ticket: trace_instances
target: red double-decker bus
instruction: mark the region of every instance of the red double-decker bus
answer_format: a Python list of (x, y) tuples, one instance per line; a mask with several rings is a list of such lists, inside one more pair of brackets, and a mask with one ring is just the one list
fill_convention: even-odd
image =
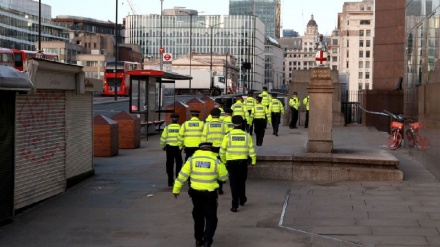
[(4, 48), (0, 48), (0, 66), (16, 67), (15, 66), (13, 52), (11, 49)]
[(117, 91), (117, 95), (124, 96), (129, 96), (129, 76), (127, 73), (128, 71), (137, 70), (141, 69), (141, 64), (136, 62), (124, 61), (118, 61), (116, 62), (107, 62), (105, 70), (104, 78), (104, 82), (103, 95), (115, 95), (115, 91)]
[(41, 52), (24, 50), (12, 49), (14, 56), (15, 65), (14, 67), (18, 70), (23, 71), (23, 69), (25, 61), (31, 58), (35, 57), (44, 59), (52, 61), (59, 61), (58, 54), (45, 52)]

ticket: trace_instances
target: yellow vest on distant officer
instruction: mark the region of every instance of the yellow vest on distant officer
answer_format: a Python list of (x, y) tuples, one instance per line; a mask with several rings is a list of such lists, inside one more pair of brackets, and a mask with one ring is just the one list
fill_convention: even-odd
[[(225, 116), (225, 112), (224, 112), (223, 108), (219, 107), (218, 110), (219, 108), (221, 112), (220, 115), (219, 119), (222, 121), (223, 120)], [(211, 113), (206, 119), (205, 122), (210, 122), (212, 119)]]
[(224, 120), (223, 121), (225, 125), (226, 131), (225, 129), (225, 134), (231, 131), (234, 127), (232, 121), (232, 116), (225, 116)]
[(181, 127), (179, 131), (179, 138), (180, 144), (181, 146), (190, 147), (198, 147), (198, 146), (201, 142), (201, 137), (203, 129), (204, 123), (201, 121), (196, 117), (192, 117), (192, 118), (184, 123)]
[(246, 106), (240, 101), (238, 101), (232, 105), (231, 108), (233, 111), (233, 116), (238, 115), (243, 117), (243, 119), (247, 119), (248, 115), (248, 112)]
[(260, 95), (259, 93), (259, 97), (263, 97), (262, 98), (261, 104), (267, 107), (268, 107), (272, 98), (272, 97), (267, 91), (263, 91)]
[(267, 118), (268, 123), (271, 123), (271, 115), (270, 115), (268, 110), (267, 107), (264, 106), (260, 103), (258, 103), (253, 107), (251, 115), (253, 119), (265, 119)]
[(284, 115), (284, 107), (281, 101), (276, 98), (273, 98), (269, 106), (269, 112), (278, 113), (282, 113), (280, 114)]
[(309, 96), (308, 96), (304, 98), (303, 101), (303, 105), (305, 105), (306, 106), (306, 110), (309, 110)]
[(210, 142), (212, 143), (214, 147), (220, 147), (227, 128), (226, 128), (224, 123), (217, 118), (213, 118), (210, 122), (205, 123), (204, 126), (201, 139), (201, 142)]
[(249, 134), (240, 129), (232, 129), (229, 133), (225, 135), (219, 152), (222, 162), (226, 163), (226, 161), (231, 160), (239, 160), (248, 159), (248, 157), (251, 157), (251, 164), (254, 165), (256, 164), (256, 154), (252, 138)]
[(165, 127), (163, 131), (161, 136), (160, 143), (162, 148), (165, 148), (166, 145), (175, 146), (179, 146), (180, 150), (182, 147), (180, 146), (179, 137), (179, 131), (181, 126), (177, 123), (171, 123), (171, 124)]
[(294, 95), (289, 101), (289, 106), (296, 109), (297, 110), (298, 110), (300, 105), (300, 101), (299, 101), (298, 97), (294, 97)]

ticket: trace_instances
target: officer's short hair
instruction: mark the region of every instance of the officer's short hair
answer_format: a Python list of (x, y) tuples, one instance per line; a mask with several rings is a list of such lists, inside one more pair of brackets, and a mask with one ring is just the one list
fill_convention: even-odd
[(230, 108), (225, 108), (227, 109), (224, 109), (225, 114), (232, 114), (233, 112), (234, 111)]
[(173, 119), (179, 119), (180, 116), (178, 115), (180, 114), (174, 113), (172, 114), (171, 114), (170, 118)]
[(191, 115), (197, 115), (197, 117), (200, 113), (200, 111), (196, 110), (191, 110), (190, 114), (191, 112)]

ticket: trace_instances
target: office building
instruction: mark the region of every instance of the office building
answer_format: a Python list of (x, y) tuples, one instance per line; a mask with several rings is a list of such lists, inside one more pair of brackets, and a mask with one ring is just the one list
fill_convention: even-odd
[(233, 16), (217, 15), (198, 15), (197, 11), (181, 8), (176, 8), (172, 10), (165, 10), (161, 21), (161, 16), (156, 14), (146, 15), (133, 15), (125, 17), (125, 43), (140, 45), (146, 58), (153, 59), (158, 59), (161, 55), (159, 50), (162, 44), (165, 53), (172, 54), (172, 57), (176, 58), (185, 56), (189, 58), (191, 53), (203, 53), (216, 55), (221, 54), (225, 55), (229, 54), (237, 58), (237, 63), (240, 70), (240, 75), (239, 84), (250, 89), (261, 89), (264, 81), (264, 44), (265, 40), (264, 31), (264, 25), (260, 19), (254, 16), (249, 16), (237, 15)]
[[(66, 30), (67, 29), (51, 21), (51, 6), (45, 4), (41, 4), (41, 16), (39, 16), (39, 2), (30, 0), (0, 0), (0, 17), (2, 25), (0, 27), (0, 47), (8, 48), (12, 48), (24, 50), (39, 50), (40, 48), (36, 46), (38, 40), (45, 41), (68, 41)], [(39, 35), (39, 22), (41, 19), (41, 35)]]
[(281, 11), (281, 5), (280, 0), (229, 0), (229, 15), (243, 15), (256, 16), (264, 23), (265, 27), (265, 35), (266, 35), (272, 38), (280, 38), (281, 23), (280, 19)]

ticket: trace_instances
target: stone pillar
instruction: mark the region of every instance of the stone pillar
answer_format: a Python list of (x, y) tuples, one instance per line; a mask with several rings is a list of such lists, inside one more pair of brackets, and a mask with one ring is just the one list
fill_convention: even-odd
[(311, 79), (308, 88), (310, 104), (308, 132), (307, 153), (331, 153), (333, 148), (332, 133), (333, 111), (332, 106), (333, 92), (334, 88), (329, 68), (321, 67), (311, 69)]

